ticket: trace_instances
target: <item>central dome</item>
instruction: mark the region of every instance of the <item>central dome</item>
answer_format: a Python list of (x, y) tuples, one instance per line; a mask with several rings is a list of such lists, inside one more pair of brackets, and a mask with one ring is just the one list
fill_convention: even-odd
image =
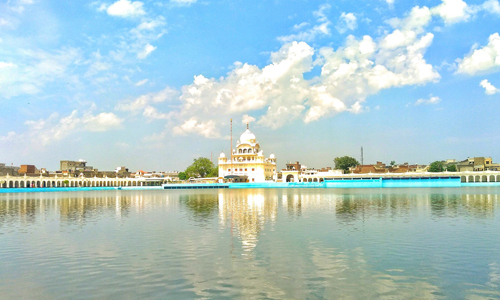
[(245, 129), (247, 130), (240, 136), (240, 143), (243, 144), (251, 144), (256, 142), (256, 137), (249, 129)]

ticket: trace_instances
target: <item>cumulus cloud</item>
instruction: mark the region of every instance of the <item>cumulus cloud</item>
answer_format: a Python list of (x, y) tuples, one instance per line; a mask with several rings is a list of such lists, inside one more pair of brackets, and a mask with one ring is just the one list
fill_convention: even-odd
[(121, 111), (139, 112), (138, 111), (142, 110), (151, 104), (160, 103), (170, 99), (174, 98), (178, 95), (178, 91), (169, 87), (167, 87), (159, 92), (153, 93), (149, 93), (138, 97), (132, 101), (122, 101), (114, 108)]
[[(139, 1), (119, 0), (107, 7), (106, 11), (109, 15), (114, 16), (127, 18), (130, 17), (135, 17), (145, 15), (145, 12), (143, 8), (143, 2)], [(104, 6), (101, 6), (101, 10), (105, 8)]]
[[(300, 117), (306, 124), (344, 111), (359, 113), (364, 111), (363, 104), (368, 96), (387, 88), (410, 85), (418, 85), (439, 80), (440, 76), (424, 58), (425, 51), (431, 45), (433, 38), (432, 33), (423, 33), (421, 28), (426, 22), (418, 22), (413, 19), (400, 22), (397, 29), (375, 41), (371, 36), (365, 36), (359, 39), (349, 35), (344, 45), (336, 49), (325, 47), (316, 50), (304, 42), (295, 42), (284, 44), (280, 50), (271, 54), (271, 63), (261, 68), (250, 64), (236, 63), (231, 71), (224, 77), (218, 79), (207, 78), (202, 75), (195, 76), (193, 83), (182, 88), (182, 93), (179, 99), (181, 103), (180, 109), (172, 114), (173, 123), (181, 124), (174, 127), (175, 134), (197, 133), (207, 137), (221, 137), (219, 130), (222, 126), (227, 126), (230, 116), (247, 114), (253, 111), (261, 114), (256, 123), (271, 128), (278, 128)], [(387, 42), (387, 37), (398, 30), (410, 37), (396, 43)], [(321, 75), (309, 80), (304, 79), (304, 74), (310, 72), (315, 65), (321, 66)]]
[(73, 110), (68, 116), (60, 117), (58, 113), (53, 113), (47, 119), (31, 120), (24, 122), (24, 125), (28, 126), (28, 130), (24, 133), (20, 134), (11, 134), (7, 136), (11, 139), (24, 140), (30, 141), (33, 145), (46, 146), (56, 141), (62, 140), (76, 132), (86, 131), (99, 132), (107, 131), (119, 128), (124, 120), (111, 113), (102, 113), (95, 115), (92, 114), (93, 107), (81, 115), (77, 110)]
[(303, 28), (306, 30), (301, 31), (297, 33), (286, 36), (282, 36), (278, 37), (278, 40), (284, 43), (295, 41), (304, 41), (308, 42), (313, 41), (316, 37), (325, 35), (327, 36), (331, 34), (331, 29), (330, 31), (331, 24), (331, 20), (330, 22), (325, 13), (332, 7), (328, 4), (324, 4), (319, 7), (319, 9), (313, 13), (316, 18), (317, 24), (310, 29), (306, 29), (305, 28), (310, 24), (304, 22), (300, 24), (294, 26), (294, 30), (298, 30)]
[(173, 128), (173, 135), (185, 135), (190, 133), (199, 135), (203, 136), (207, 138), (217, 138), (221, 137), (221, 136), (216, 125), (215, 121), (211, 120), (205, 122), (201, 122), (197, 120), (197, 119), (193, 117), (185, 121), (184, 123)]
[(445, 24), (449, 25), (460, 22), (466, 22), (475, 17), (478, 13), (483, 11), (487, 13), (500, 15), (500, 3), (496, 0), (488, 0), (479, 5), (469, 5), (462, 0), (442, 0), (441, 4), (431, 9), (433, 14), (441, 17), (445, 23)]
[(95, 116), (91, 115), (86, 116), (81, 120), (84, 126), (88, 131), (101, 132), (110, 130), (119, 127), (122, 123), (124, 121), (112, 113), (101, 113)]
[(145, 48), (137, 54), (137, 57), (140, 59), (144, 59), (155, 50), (156, 50), (157, 47), (153, 46), (149, 43), (143, 47)]
[(497, 33), (493, 33), (495, 34), (490, 35), (487, 45), (479, 49), (475, 49), (470, 53), (463, 58), (456, 61), (459, 63), (457, 73), (462, 73), (472, 75), (494, 69), (498, 69), (500, 66), (500, 35)]
[(349, 30), (355, 30), (357, 27), (357, 17), (352, 13), (347, 13), (343, 12), (340, 17), (336, 27), (337, 31), (342, 34)]
[(492, 14), (496, 14), (500, 15), (500, 4), (498, 0), (487, 0), (489, 1), (485, 1), (481, 6), (481, 7), (483, 10)]
[(257, 120), (253, 117), (246, 114), (245, 113), (242, 117), (242, 123), (245, 124), (251, 123), (253, 122)]
[(493, 95), (500, 92), (500, 89), (499, 89), (494, 86), (486, 79), (485, 79), (480, 82), (480, 86), (484, 88), (485, 90), (485, 94), (489, 95)]
[(441, 4), (433, 8), (432, 9), (433, 14), (439, 15), (443, 19), (446, 24), (451, 24), (464, 21), (468, 21), (474, 12), (464, 1), (460, 0), (443, 0)]

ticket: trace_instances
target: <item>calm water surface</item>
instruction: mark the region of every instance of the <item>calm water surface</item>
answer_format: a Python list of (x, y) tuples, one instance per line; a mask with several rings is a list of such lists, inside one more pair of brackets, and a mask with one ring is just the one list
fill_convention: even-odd
[(500, 188), (415, 189), (364, 189), (358, 190), (304, 189), (108, 191), (10, 194), (0, 194), (0, 299), (309, 299), (500, 299)]

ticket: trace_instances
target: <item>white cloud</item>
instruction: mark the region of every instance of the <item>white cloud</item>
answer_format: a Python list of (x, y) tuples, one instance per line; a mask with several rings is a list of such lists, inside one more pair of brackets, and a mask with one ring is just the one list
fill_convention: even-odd
[(189, 5), (197, 2), (197, 0), (171, 0), (171, 2), (179, 5)]
[(349, 30), (355, 30), (357, 27), (357, 17), (352, 13), (347, 13), (343, 12), (340, 17), (336, 27), (337, 31), (342, 34)]
[(471, 9), (464, 1), (460, 0), (442, 0), (441, 4), (431, 9), (434, 14), (439, 15), (443, 19), (446, 24), (451, 24), (464, 21), (468, 21), (474, 12)]
[(499, 14), (500, 16), (500, 4), (498, 0), (486, 0), (481, 6), (482, 9), (487, 12), (494, 14)]
[[(290, 35), (286, 36), (282, 36), (278, 37), (278, 40), (284, 43), (295, 41), (307, 41), (305, 42), (313, 41), (316, 37), (325, 35), (329, 36), (331, 33), (330, 29), (331, 23), (328, 19), (325, 13), (332, 7), (328, 4), (324, 4), (319, 7), (319, 9), (313, 13), (316, 18), (318, 24), (307, 30)], [(294, 29), (297, 30), (307, 26), (307, 23), (303, 23), (294, 26)]]
[(0, 97), (8, 98), (19, 95), (26, 94), (35, 94), (41, 91), (47, 83), (55, 81), (62, 78), (67, 79), (70, 77), (69, 71), (70, 67), (78, 63), (81, 58), (80, 50), (72, 48), (65, 48), (51, 52), (47, 52), (40, 50), (28, 50), (20, 48), (11, 62), (0, 62)]
[(149, 21), (144, 21), (137, 26), (137, 30), (149, 30), (149, 31), (153, 30), (158, 27), (164, 26), (166, 24), (165, 19), (164, 17), (160, 16), (159, 17), (153, 20)]
[(445, 24), (449, 25), (460, 22), (466, 22), (475, 17), (478, 13), (483, 11), (487, 13), (500, 15), (500, 3), (496, 0), (488, 0), (479, 5), (469, 5), (462, 0), (442, 0), (441, 4), (431, 9), (433, 14), (441, 17), (445, 23)]
[(88, 131), (101, 132), (106, 131), (117, 128), (122, 124), (123, 120), (118, 117), (112, 113), (101, 113), (95, 116), (91, 115), (85, 116), (82, 121), (84, 126)]
[(11, 131), (9, 132), (8, 132), (6, 136), (0, 136), (0, 142), (6, 142), (11, 141), (17, 138), (18, 134), (16, 132), (12, 131)]
[(135, 86), (141, 86), (148, 82), (150, 80), (148, 79), (145, 79), (141, 80), (135, 83)]
[(0, 60), (0, 69), (16, 68), (18, 66), (13, 63), (9, 62), (1, 62)]
[(458, 59), (457, 62), (459, 63), (457, 73), (463, 73), (467, 74), (472, 75), (494, 69), (498, 69), (500, 66), (500, 35), (497, 33), (493, 33), (495, 34), (490, 35), (489, 40), (487, 45), (479, 49), (475, 49), (469, 54), (462, 59)]
[(256, 121), (257, 120), (253, 117), (246, 114), (245, 113), (242, 117), (242, 123), (245, 124), (251, 123)]
[(150, 119), (167, 119), (169, 118), (169, 114), (161, 113), (154, 107), (150, 106), (146, 106), (143, 112), (143, 116)]
[(173, 128), (173, 135), (185, 135), (190, 133), (199, 135), (203, 136), (207, 138), (217, 138), (221, 137), (216, 127), (216, 123), (212, 120), (205, 122), (199, 122), (196, 118), (192, 118), (187, 120), (182, 124)]
[(163, 102), (167, 100), (172, 99), (178, 95), (177, 91), (167, 86), (166, 88), (156, 93), (149, 93), (145, 95), (138, 96), (133, 102), (125, 101), (118, 104), (115, 109), (122, 111), (127, 111), (136, 112), (143, 109), (151, 104)]
[(24, 133), (20, 134), (11, 134), (7, 136), (11, 139), (24, 140), (30, 141), (32, 145), (41, 146), (46, 146), (56, 141), (62, 140), (72, 135), (77, 132), (85, 131), (102, 132), (119, 128), (123, 121), (113, 113), (101, 113), (93, 116), (92, 111), (96, 108), (93, 106), (81, 116), (77, 110), (73, 110), (68, 116), (60, 118), (58, 113), (51, 114), (47, 119), (33, 120), (29, 120), (23, 123), (28, 126), (28, 130)]
[[(300, 117), (306, 124), (341, 112), (361, 113), (367, 110), (362, 105), (368, 96), (387, 88), (411, 85), (420, 85), (439, 80), (440, 76), (424, 58), (425, 51), (432, 43), (433, 37), (432, 33), (422, 33), (422, 28), (416, 28), (427, 22), (416, 22), (412, 18), (411, 22), (400, 22), (401, 28), (396, 30), (404, 31), (409, 38), (395, 44), (388, 45), (386, 38), (394, 32), (382, 36), (377, 44), (369, 35), (357, 40), (353, 35), (348, 37), (344, 45), (336, 49), (324, 47), (316, 51), (305, 42), (295, 42), (284, 44), (280, 50), (271, 54), (271, 63), (262, 68), (237, 62), (226, 76), (219, 79), (207, 78), (202, 75), (195, 76), (193, 83), (182, 88), (181, 103), (180, 109), (172, 114), (171, 121), (175, 124), (181, 124), (174, 127), (176, 134), (194, 133), (209, 137), (221, 137), (219, 130), (222, 126), (227, 126), (230, 118), (240, 114), (243, 118), (251, 112), (258, 114), (257, 123), (270, 128), (278, 128)], [(310, 80), (304, 79), (304, 74), (310, 71), (315, 64), (321, 67), (321, 74)], [(318, 58), (313, 62), (314, 53)]]
[(497, 93), (500, 93), (500, 89), (499, 89), (494, 86), (486, 79), (485, 79), (480, 82), (480, 86), (484, 88), (487, 95), (493, 95)]
[(441, 100), (440, 98), (435, 96), (432, 96), (428, 99), (422, 99), (424, 98), (419, 99), (413, 104), (414, 106), (425, 105), (434, 105), (440, 102)]
[(152, 46), (152, 45), (148, 43), (149, 44), (145, 45), (144, 49), (137, 54), (137, 57), (140, 59), (144, 59), (156, 49), (158, 47)]
[(109, 15), (114, 16), (123, 17), (127, 18), (128, 17), (135, 17), (140, 16), (145, 14), (143, 7), (143, 2), (139, 1), (120, 0), (107, 7), (106, 11)]
[(297, 31), (305, 27), (311, 25), (307, 22), (302, 22), (302, 23), (294, 25), (293, 28), (293, 30)]
[(392, 8), (394, 4), (394, 0), (385, 0), (385, 1), (388, 5), (391, 9)]

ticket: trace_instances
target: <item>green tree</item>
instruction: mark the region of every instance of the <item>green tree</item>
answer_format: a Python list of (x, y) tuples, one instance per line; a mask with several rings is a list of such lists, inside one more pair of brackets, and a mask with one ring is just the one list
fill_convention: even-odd
[(191, 178), (192, 177), (196, 178), (200, 177), (203, 178), (209, 176), (209, 174), (213, 174), (215, 168), (214, 164), (207, 158), (202, 157), (195, 159), (194, 160), (194, 161), (185, 171), (187, 178)]
[(429, 172), (443, 172), (444, 170), (443, 162), (439, 161), (434, 161), (436, 162), (431, 163), (429, 167)]
[(349, 173), (349, 168), (352, 167), (359, 165), (359, 163), (355, 158), (347, 156), (342, 156), (344, 157), (337, 157), (334, 159), (335, 169), (339, 169), (344, 170), (344, 173)]
[(393, 166), (397, 163), (395, 161), (391, 161), (390, 164), (392, 166)]
[(457, 168), (455, 164), (450, 164), (452, 165), (447, 166), (446, 170), (449, 172), (457, 172)]
[(179, 180), (184, 180), (188, 179), (186, 174), (185, 172), (181, 172), (178, 174)]
[(219, 170), (218, 166), (214, 166), (214, 167), (210, 173), (209, 173), (207, 177), (219, 177)]

